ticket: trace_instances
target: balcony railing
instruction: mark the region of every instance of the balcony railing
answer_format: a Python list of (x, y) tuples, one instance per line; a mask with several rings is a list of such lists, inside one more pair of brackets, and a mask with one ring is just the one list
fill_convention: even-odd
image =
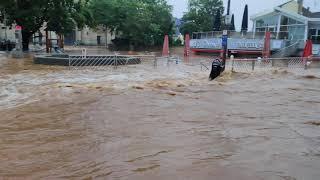
[[(233, 31), (229, 31), (228, 34), (229, 38), (240, 39), (263, 39), (265, 36), (265, 32), (247, 32), (245, 33)], [(221, 38), (223, 33), (222, 31), (211, 31), (209, 32), (194, 32), (192, 35), (192, 39), (204, 39), (217, 38)], [(271, 37), (272, 39), (276, 39), (276, 34), (275, 32), (271, 32)]]

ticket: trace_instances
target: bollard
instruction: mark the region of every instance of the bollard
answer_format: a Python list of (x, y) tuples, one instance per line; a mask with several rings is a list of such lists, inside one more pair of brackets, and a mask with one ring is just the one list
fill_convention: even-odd
[(234, 59), (234, 55), (231, 55), (230, 58), (232, 62), (232, 72), (234, 72), (234, 62), (235, 64)]
[(86, 59), (87, 57), (87, 50), (88, 49), (84, 48), (80, 51), (82, 51), (82, 59)]
[(308, 62), (309, 58), (303, 58), (304, 69), (307, 70)]
[(157, 59), (155, 55), (154, 57), (154, 68), (158, 67), (157, 66)]
[(69, 63), (69, 68), (67, 69), (71, 70), (71, 57), (70, 54), (68, 58), (69, 60), (68, 65)]
[(255, 67), (255, 60), (252, 60), (252, 71), (254, 71)]
[(116, 53), (115, 58), (115, 63), (114, 61), (115, 66), (115, 69), (117, 69), (118, 63), (117, 62), (118, 58)]

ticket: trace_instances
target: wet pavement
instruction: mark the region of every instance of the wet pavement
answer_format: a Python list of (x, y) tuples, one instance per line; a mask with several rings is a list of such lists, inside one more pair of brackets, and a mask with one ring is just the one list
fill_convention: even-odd
[(200, 71), (200, 67), (180, 64), (170, 69), (160, 68), (155, 69), (150, 65), (137, 65), (124, 71), (69, 71), (63, 67), (56, 67), (33, 65), (30, 59), (22, 60), (0, 59), (0, 177), (7, 179), (120, 179), (147, 180), (152, 179), (203, 180), (207, 179), (268, 180), (317, 180), (320, 176), (320, 126), (318, 126), (320, 105), (320, 73), (314, 72), (296, 73), (282, 69), (268, 72), (240, 73), (225, 72), (222, 77), (213, 82), (208, 82), (208, 72)]

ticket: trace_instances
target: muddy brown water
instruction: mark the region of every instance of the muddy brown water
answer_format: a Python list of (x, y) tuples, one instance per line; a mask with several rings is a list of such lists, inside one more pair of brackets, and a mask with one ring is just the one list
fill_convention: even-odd
[(142, 65), (127, 71), (112, 72), (76, 71), (71, 72), (63, 68), (33, 65), (30, 60), (20, 60), (2, 59), (0, 65), (0, 179), (131, 179), (144, 180), (155, 179), (198, 180), (202, 179), (243, 180), (293, 180), (297, 179), (316, 180), (320, 178), (320, 128), (309, 122), (320, 122), (320, 88), (319, 73), (299, 74), (282, 70), (270, 72), (242, 73), (227, 72), (216, 81), (208, 82), (206, 72), (201, 72), (199, 67), (186, 67), (169, 71), (156, 70), (151, 67)]

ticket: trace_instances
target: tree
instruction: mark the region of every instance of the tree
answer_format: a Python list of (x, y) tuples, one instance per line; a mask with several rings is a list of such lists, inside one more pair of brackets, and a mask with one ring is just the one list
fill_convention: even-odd
[(172, 8), (173, 7), (169, 6), (165, 0), (130, 0), (132, 1), (124, 0), (92, 0), (90, 4), (90, 8), (95, 18), (97, 25), (102, 25), (109, 28), (113, 32), (119, 34), (120, 38), (126, 40), (131, 46), (135, 47), (140, 46), (144, 46), (157, 45), (162, 44), (164, 35), (167, 34), (171, 35), (173, 32), (173, 18), (171, 14)]
[(221, 20), (221, 16), (219, 8), (216, 14), (213, 28), (214, 31), (221, 31), (221, 24), (222, 26)]
[(227, 15), (230, 15), (230, 12), (231, 0), (228, 0), (227, 13)]
[[(221, 15), (224, 11), (223, 2), (222, 0), (190, 0), (189, 3), (189, 11), (184, 15), (182, 19), (185, 23), (182, 28), (185, 32), (187, 32), (191, 33), (197, 31), (210, 31), (214, 30), (211, 28), (218, 26), (215, 22), (215, 18), (219, 12), (220, 16), (220, 23), (221, 23)], [(220, 24), (220, 28), (221, 28), (221, 24)]]
[(248, 31), (248, 5), (246, 5), (244, 11), (242, 23), (241, 30), (241, 32), (245, 32), (244, 33)]
[(22, 26), (23, 50), (28, 50), (29, 42), (30, 39), (35, 32), (39, 31), (42, 26), (46, 23), (48, 29), (56, 32), (59, 34), (67, 32), (72, 30), (76, 25), (77, 20), (81, 20), (79, 15), (81, 11), (78, 6), (84, 4), (88, 0), (79, 0), (76, 2), (73, 0), (11, 0), (9, 1), (1, 1), (0, 4), (1, 12), (6, 15), (7, 24), (12, 24), (16, 23), (17, 25)]
[(235, 31), (235, 25), (234, 14), (232, 14), (231, 23), (230, 29), (231, 31)]

